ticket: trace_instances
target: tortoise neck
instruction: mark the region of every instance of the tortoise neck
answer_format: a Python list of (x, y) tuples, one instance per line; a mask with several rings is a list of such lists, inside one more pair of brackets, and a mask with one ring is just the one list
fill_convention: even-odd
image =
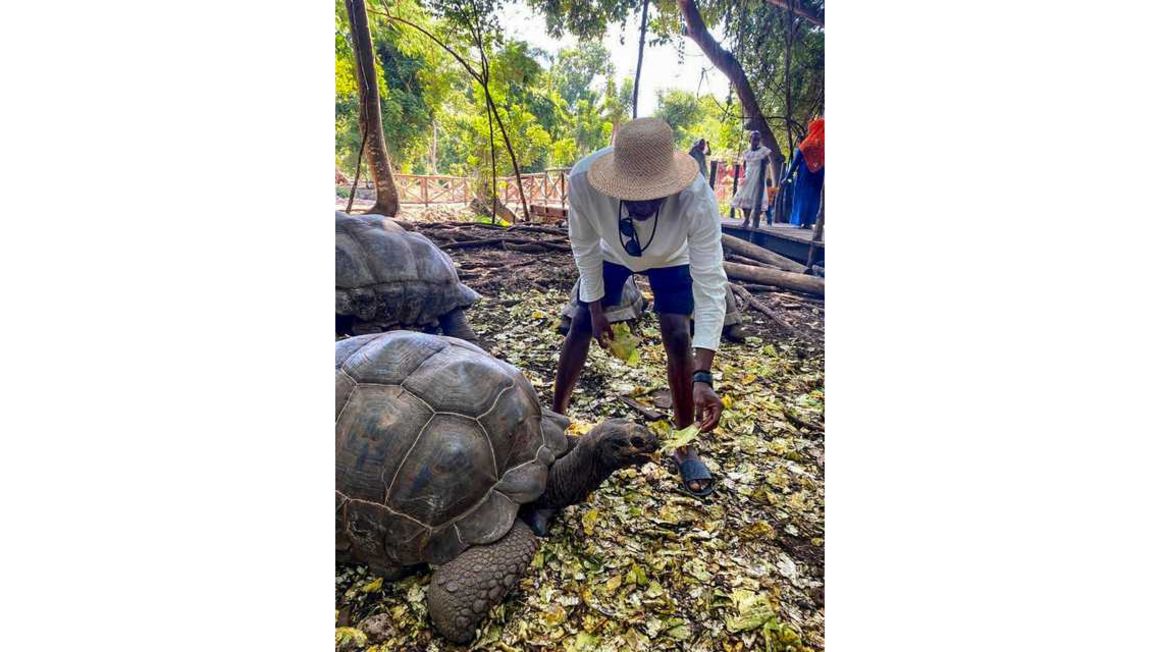
[(541, 506), (557, 509), (582, 502), (614, 472), (615, 468), (603, 463), (597, 453), (594, 439), (583, 437), (570, 452), (555, 462), (550, 469), (548, 483), (544, 494), (540, 501)]

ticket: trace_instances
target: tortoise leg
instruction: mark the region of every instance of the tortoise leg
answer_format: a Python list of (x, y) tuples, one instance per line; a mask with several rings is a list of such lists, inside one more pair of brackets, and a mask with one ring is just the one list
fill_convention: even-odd
[(463, 309), (458, 308), (439, 319), (440, 325), (445, 335), (462, 339), (474, 343), (478, 343), (478, 336), (473, 330), (468, 323)]
[(436, 629), (448, 640), (462, 644), (469, 642), (475, 637), (475, 630), (491, 607), (501, 602), (524, 573), (531, 561), (537, 546), (535, 537), (523, 521), (516, 518), (511, 529), (505, 536), (490, 544), (472, 547), (435, 571), (428, 589), (428, 609)]

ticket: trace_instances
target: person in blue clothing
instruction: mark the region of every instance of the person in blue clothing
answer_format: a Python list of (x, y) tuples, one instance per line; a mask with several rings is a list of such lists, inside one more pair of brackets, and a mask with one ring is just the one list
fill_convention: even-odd
[(789, 223), (800, 228), (809, 228), (815, 223), (818, 214), (824, 175), (824, 118), (819, 117), (810, 122), (806, 138), (797, 146), (791, 163), (782, 179), (782, 185), (792, 180), (793, 185), (792, 206), (789, 218)]

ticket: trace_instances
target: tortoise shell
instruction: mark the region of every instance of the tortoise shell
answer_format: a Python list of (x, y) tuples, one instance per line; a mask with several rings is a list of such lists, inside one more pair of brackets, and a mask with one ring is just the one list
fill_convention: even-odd
[(363, 559), (389, 566), (447, 562), (469, 546), (494, 542), (509, 531), (520, 505), (535, 500), (545, 491), (549, 466), (567, 449), (566, 418), (541, 407), (533, 387), (516, 368), (457, 338), (406, 331), (352, 337), (336, 342), (336, 490), (338, 531)]
[(407, 231), (391, 220), (377, 215), (352, 216), (336, 210), (335, 248), (336, 252), (336, 314), (354, 316), (365, 322), (375, 322), (385, 328), (427, 327), (436, 325), (439, 318), (458, 308), (467, 308), (479, 300), (479, 295), (461, 282), (449, 256), (423, 235)]

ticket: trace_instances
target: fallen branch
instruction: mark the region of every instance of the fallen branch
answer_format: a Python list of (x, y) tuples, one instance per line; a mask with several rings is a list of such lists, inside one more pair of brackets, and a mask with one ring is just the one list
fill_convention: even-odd
[(618, 395), (618, 398), (629, 407), (641, 414), (647, 421), (657, 421), (666, 417), (664, 415), (642, 404), (628, 397)]
[(509, 228), (509, 230), (516, 231), (526, 231), (547, 233), (563, 237), (567, 237), (567, 229), (562, 227), (554, 227), (530, 225), (516, 225)]
[(757, 299), (743, 287), (731, 283), (730, 286), (739, 296), (746, 300), (746, 306), (754, 308), (760, 312), (780, 327), (786, 330), (792, 330), (792, 328), (785, 322), (770, 308)]
[(569, 246), (555, 243), (535, 242), (531, 244), (521, 244), (511, 240), (505, 240), (503, 247), (507, 249), (523, 252), (538, 253), (543, 253), (549, 250), (565, 252), (572, 252)]
[(728, 262), (724, 262), (723, 265), (727, 275), (730, 279), (779, 287), (817, 296), (824, 296), (824, 280), (815, 277), (775, 269), (759, 267)]
[(565, 251), (572, 251), (565, 243), (552, 241), (541, 241), (524, 238), (486, 238), (480, 239), (463, 240), (451, 242), (442, 246), (445, 249), (450, 249), (467, 248), (494, 245), (506, 243), (541, 246), (547, 248), (560, 248)]
[(735, 296), (738, 312), (744, 312), (748, 306), (753, 297), (748, 292), (744, 292), (736, 286), (730, 283), (731, 290)]

